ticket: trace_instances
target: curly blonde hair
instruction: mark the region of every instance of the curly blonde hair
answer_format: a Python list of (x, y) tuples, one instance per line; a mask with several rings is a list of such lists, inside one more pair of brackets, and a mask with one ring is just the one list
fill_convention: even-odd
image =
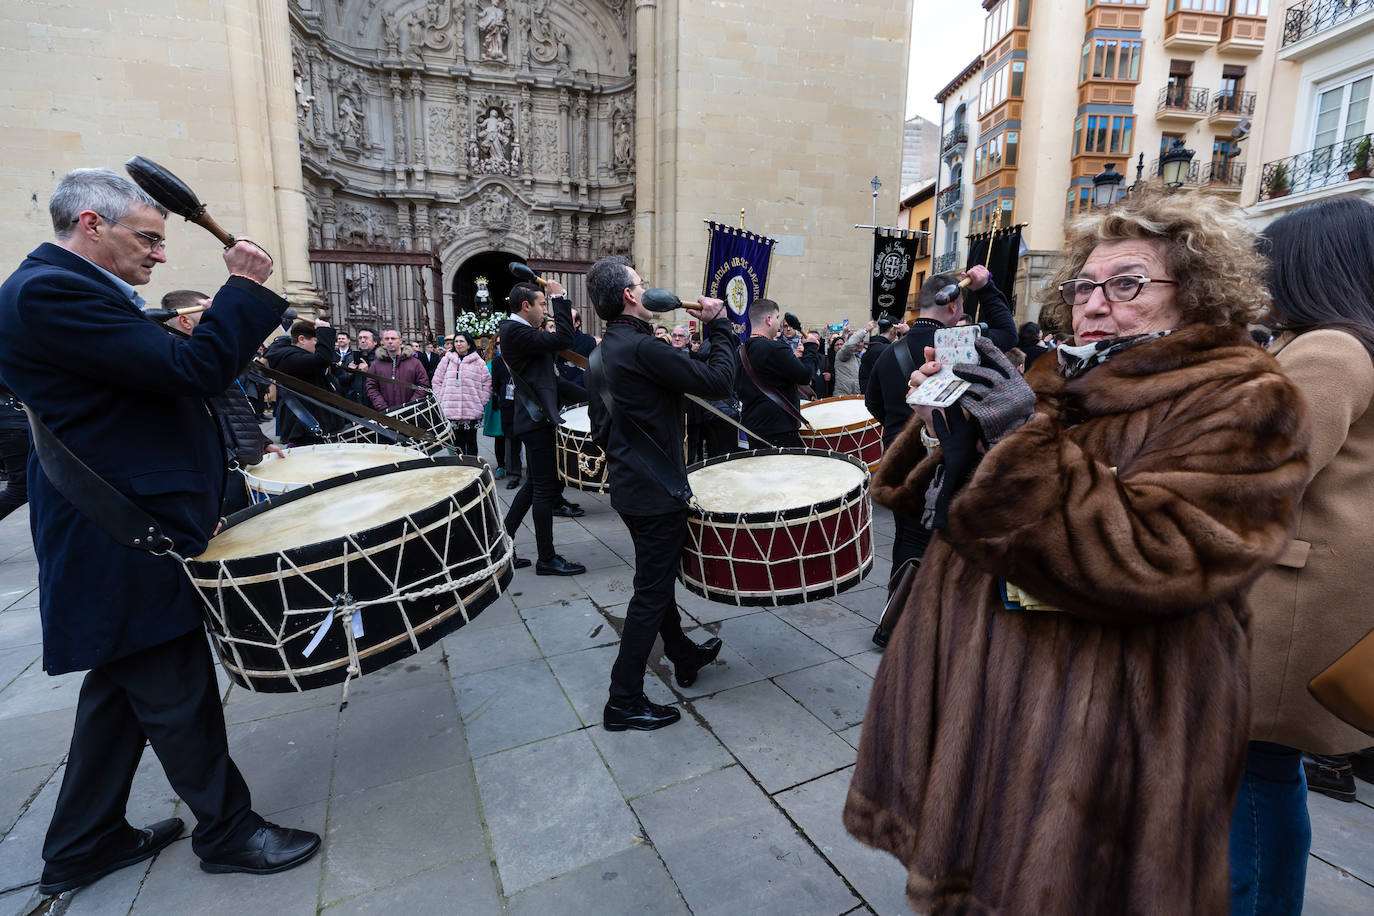
[(1136, 193), (1105, 210), (1096, 211), (1078, 220), (1069, 228), (1057, 271), (1039, 294), (1042, 322), (1063, 330), (1072, 330), (1072, 308), (1061, 300), (1058, 284), (1077, 277), (1094, 249), (1101, 243), (1129, 239), (1161, 240), (1167, 243), (1166, 263), (1185, 324), (1245, 325), (1266, 309), (1271, 299), (1263, 282), (1267, 262), (1255, 247), (1256, 234), (1244, 220), (1238, 207), (1214, 194), (1203, 192), (1166, 193), (1152, 189)]

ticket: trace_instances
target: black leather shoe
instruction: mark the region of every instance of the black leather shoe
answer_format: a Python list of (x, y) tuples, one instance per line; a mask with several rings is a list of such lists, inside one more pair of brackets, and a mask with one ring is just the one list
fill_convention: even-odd
[(585, 515), (585, 511), (571, 504), (565, 504), (555, 508), (552, 514), (556, 516), (568, 518), (577, 518)]
[(561, 504), (566, 507), (575, 510), (579, 510), (581, 505), (564, 499)]
[(623, 701), (608, 701), (603, 710), (603, 726), (607, 731), (642, 730), (654, 730), (677, 722), (681, 716), (680, 711), (674, 707), (656, 704), (648, 700), (647, 696), (642, 694), (632, 699)]
[(1350, 760), (1347, 755), (1339, 755), (1329, 756), (1304, 753), (1302, 762), (1309, 791), (1314, 791), (1343, 802), (1353, 802), (1357, 800), (1357, 792)]
[(1374, 748), (1367, 748), (1349, 755), (1353, 775), (1364, 782), (1374, 784)]
[(872, 642), (880, 648), (885, 648), (890, 640), (891, 633), (880, 625), (876, 627), (872, 637)]
[(550, 575), (566, 576), (579, 575), (587, 571), (584, 565), (567, 561), (560, 555), (555, 554), (550, 560), (538, 560), (535, 565), (536, 574), (541, 576)]
[(45, 866), (39, 883), (39, 893), (46, 895), (56, 895), (88, 885), (115, 871), (150, 858), (181, 835), (185, 824), (180, 818), (170, 818), (134, 832), (131, 844), (124, 844), (89, 860), (59, 867)]
[(512, 560), (513, 568), (517, 569), (526, 568), (531, 565), (531, 560), (515, 555)]
[(721, 639), (713, 637), (702, 644), (696, 645), (693, 656), (687, 661), (675, 664), (675, 680), (680, 687), (690, 687), (697, 679), (698, 674), (701, 669), (715, 661), (719, 654), (723, 644)]
[(508, 481), (506, 485), (506, 489), (510, 490), (519, 488), (522, 483), (520, 475), (513, 475)]
[(212, 859), (202, 859), (200, 866), (202, 870), (211, 873), (232, 873), (271, 874), (285, 871), (304, 863), (314, 855), (321, 845), (321, 837), (313, 832), (281, 827), (270, 823), (265, 823), (255, 831), (241, 848), (219, 855)]

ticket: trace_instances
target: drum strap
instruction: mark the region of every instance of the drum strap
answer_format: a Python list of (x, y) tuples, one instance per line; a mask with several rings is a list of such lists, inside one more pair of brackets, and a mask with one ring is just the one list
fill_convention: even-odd
[(734, 426), (758, 442), (762, 443), (762, 447), (769, 448), (773, 447), (770, 441), (754, 433), (737, 420), (731, 417), (707, 401), (695, 395), (683, 392), (684, 396), (710, 413)]
[(429, 431), (342, 397), (334, 392), (323, 389), (271, 368), (252, 365), (248, 371), (249, 377), (260, 382), (273, 381), (283, 388), (291, 391), (298, 397), (353, 422), (363, 425), (393, 441), (397, 441), (400, 436), (416, 441), (435, 441), (436, 437)]
[(747, 339), (738, 348), (742, 365), (751, 381), (762, 394), (801, 425), (809, 429), (814, 429), (812, 425), (788, 400), (783, 398), (778, 392), (763, 383), (757, 376), (749, 358), (747, 348)]
[(892, 346), (894, 357), (897, 361), (905, 379), (909, 379), (916, 369), (910, 350), (905, 338), (895, 342)]
[(163, 532), (158, 522), (97, 474), (66, 447), (29, 407), (25, 407), (33, 434), (34, 446), (44, 473), (57, 491), (91, 522), (121, 545), (158, 554), (170, 553), (173, 543)]
[(504, 355), (498, 354), (508, 373), (514, 382), (527, 412), (535, 423), (548, 423), (549, 419), (544, 408), (541, 404), (537, 393), (520, 375), (516, 373), (506, 360)]
[[(648, 443), (649, 448), (638, 447), (631, 441), (630, 445), (640, 465), (675, 499), (679, 500), (685, 505), (691, 505), (694, 498), (685, 475), (657, 442), (632, 418), (622, 412), (612, 396), (602, 357), (602, 349), (598, 346), (589, 357), (587, 372), (589, 380), (596, 389), (613, 422), (624, 424), (623, 428), (637, 433), (641, 443)], [(632, 434), (626, 438), (630, 440), (636, 438)]]

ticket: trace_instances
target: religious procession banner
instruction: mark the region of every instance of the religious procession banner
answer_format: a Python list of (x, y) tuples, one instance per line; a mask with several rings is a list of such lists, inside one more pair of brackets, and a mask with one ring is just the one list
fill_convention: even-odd
[[(969, 251), (966, 269), (979, 264), (986, 266), (990, 273), (993, 284), (1008, 297), (1009, 304), (1015, 305), (1013, 297), (1019, 260), (1027, 251), (1022, 235), (1022, 225), (1018, 224), (1010, 227), (966, 236), (969, 243)], [(973, 310), (965, 309), (976, 319), (980, 314), (979, 303), (975, 302)]]
[(753, 302), (766, 296), (768, 274), (771, 258), (776, 239), (760, 235), (708, 220), (708, 249), (703, 284), (703, 295), (724, 300), (735, 333), (743, 340), (749, 336), (748, 308)]
[(871, 300), (870, 317), (875, 320), (885, 316), (894, 321), (900, 321), (906, 307), (913, 271), (920, 243), (920, 235), (899, 229), (880, 227), (874, 229), (874, 247), (871, 277)]

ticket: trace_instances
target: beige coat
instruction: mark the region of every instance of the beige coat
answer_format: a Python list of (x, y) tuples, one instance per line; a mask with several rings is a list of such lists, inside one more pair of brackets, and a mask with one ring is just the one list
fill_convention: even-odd
[(1252, 592), (1252, 739), (1270, 741), (1321, 754), (1344, 753), (1371, 745), (1370, 738), (1331, 715), (1307, 691), (1307, 682), (1374, 627), (1374, 409), (1374, 365), (1366, 348), (1353, 336), (1338, 330), (1315, 330), (1300, 335), (1284, 334), (1269, 349), (1306, 397), (1313, 430), (1310, 472), (1313, 476), (1302, 499), (1295, 539), (1275, 567), (1257, 582)]

